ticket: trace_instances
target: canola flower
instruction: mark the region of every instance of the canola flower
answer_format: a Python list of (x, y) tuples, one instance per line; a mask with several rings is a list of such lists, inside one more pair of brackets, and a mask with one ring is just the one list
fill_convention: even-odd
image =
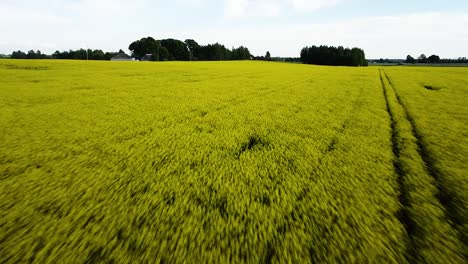
[(261, 62), (212, 62), (118, 63), (109, 62), (0, 60), (0, 263), (75, 263), (463, 263), (466, 258), (466, 216), (467, 158), (465, 94), (468, 88), (468, 71), (463, 68), (427, 68), (423, 67), (365, 68), (331, 67)]

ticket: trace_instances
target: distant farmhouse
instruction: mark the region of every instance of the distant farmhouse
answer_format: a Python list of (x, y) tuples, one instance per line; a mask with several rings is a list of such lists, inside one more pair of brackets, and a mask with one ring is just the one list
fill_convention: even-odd
[(140, 58), (140, 61), (151, 61), (152, 59), (152, 54), (148, 54), (144, 55), (144, 56)]
[(119, 53), (115, 56), (111, 58), (111, 61), (134, 61), (135, 59), (124, 53), (121, 52)]

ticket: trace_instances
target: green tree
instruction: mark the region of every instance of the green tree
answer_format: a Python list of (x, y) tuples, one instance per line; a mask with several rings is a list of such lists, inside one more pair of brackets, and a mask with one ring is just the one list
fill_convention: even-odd
[(425, 63), (427, 62), (427, 58), (425, 54), (421, 54), (418, 58), (418, 62), (421, 63)]
[(161, 45), (160, 42), (151, 37), (147, 37), (133, 42), (129, 45), (129, 49), (132, 53), (132, 54), (136, 59), (140, 59), (147, 54), (155, 54), (159, 53), (159, 49)]
[(162, 61), (168, 61), (170, 58), (170, 54), (166, 47), (161, 47), (159, 51), (159, 60)]
[(300, 56), (300, 60), (304, 63), (308, 64), (327, 65), (359, 66), (367, 66), (368, 64), (363, 50), (358, 48), (352, 48), (352, 49), (340, 47), (325, 46), (316, 46), (306, 47), (301, 50)]
[(231, 59), (234, 60), (249, 60), (251, 56), (250, 52), (247, 47), (240, 46), (239, 48), (233, 49), (232, 50), (231, 55)]
[(34, 59), (36, 58), (36, 54), (34, 50), (30, 50), (30, 52), (29, 50), (26, 56), (26, 59)]
[(173, 39), (165, 39), (160, 41), (161, 45), (161, 46), (166, 48), (170, 54), (170, 60), (186, 61), (190, 60), (190, 51), (186, 44), (183, 42), (179, 40)]
[(11, 58), (14, 59), (25, 59), (27, 58), (27, 54), (19, 50), (18, 51), (14, 51), (11, 55)]
[(406, 63), (411, 63), (412, 64), (416, 63), (416, 59), (411, 56), (412, 55), (407, 55), (406, 59)]
[(432, 55), (428, 57), (427, 60), (428, 63), (432, 63), (432, 64), (436, 63), (440, 63), (440, 57), (436, 55)]
[(191, 39), (187, 39), (186, 41), (185, 39), (185, 43), (188, 48), (190, 52), (190, 60), (198, 60), (198, 58), (200, 46), (195, 40)]
[(105, 55), (103, 51), (101, 50), (89, 50), (89, 59), (94, 60), (103, 60), (105, 59)]

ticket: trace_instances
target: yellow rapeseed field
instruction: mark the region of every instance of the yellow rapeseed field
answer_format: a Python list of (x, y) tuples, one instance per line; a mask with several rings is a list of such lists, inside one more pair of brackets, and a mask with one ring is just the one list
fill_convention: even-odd
[(0, 60), (0, 263), (384, 263), (465, 263), (467, 257), (468, 161), (467, 123), (468, 119), (468, 68), (398, 67), (330, 67), (268, 62), (113, 62)]

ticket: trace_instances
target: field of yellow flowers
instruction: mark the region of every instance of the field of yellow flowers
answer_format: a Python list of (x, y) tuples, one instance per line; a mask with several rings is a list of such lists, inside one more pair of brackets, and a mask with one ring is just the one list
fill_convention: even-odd
[(427, 67), (329, 67), (267, 62), (104, 62), (0, 60), (0, 263), (34, 262), (39, 263), (465, 263), (467, 257), (468, 211), (468, 69)]

